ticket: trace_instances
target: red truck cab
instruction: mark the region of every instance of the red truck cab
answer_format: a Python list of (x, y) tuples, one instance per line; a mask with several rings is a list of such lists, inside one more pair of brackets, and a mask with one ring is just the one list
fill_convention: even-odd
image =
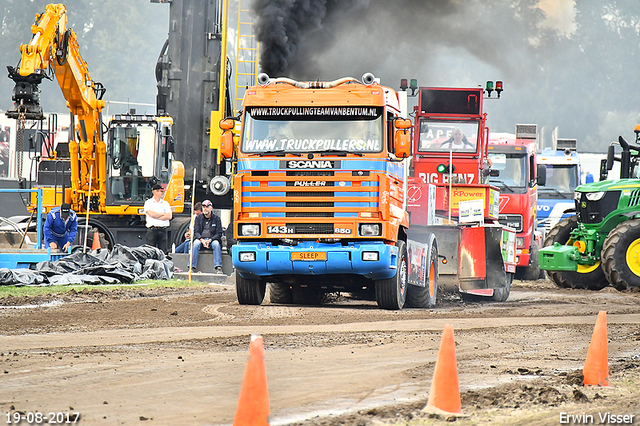
[(537, 191), (539, 180), (546, 178), (545, 170), (539, 170), (536, 159), (536, 125), (516, 125), (516, 134), (491, 134), (489, 139), (488, 158), (491, 165), (491, 174), (489, 178), (489, 183), (500, 188), (499, 222), (516, 230), (516, 279), (535, 280), (541, 275), (538, 264), (538, 250), (541, 244), (541, 237), (536, 237), (536, 223)]

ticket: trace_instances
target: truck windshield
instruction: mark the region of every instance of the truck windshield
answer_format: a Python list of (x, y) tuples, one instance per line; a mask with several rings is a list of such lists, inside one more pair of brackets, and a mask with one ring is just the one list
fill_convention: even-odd
[(458, 152), (476, 152), (479, 127), (479, 122), (464, 122), (425, 120), (420, 120), (420, 126), (419, 145), (418, 152), (447, 152), (451, 150)]
[(557, 165), (547, 164), (546, 179), (546, 185), (538, 188), (539, 190), (543, 190), (547, 189), (552, 190), (556, 190), (560, 192), (565, 192), (572, 193), (577, 185), (578, 181), (578, 174), (577, 165)]
[(527, 188), (529, 175), (528, 168), (527, 155), (515, 154), (490, 153), (488, 157), (491, 161), (491, 169), (499, 171), (499, 176), (490, 178), (490, 183), (500, 186), (505, 186), (508, 188)]
[(243, 122), (243, 130), (240, 149), (245, 153), (262, 153), (277, 152), (281, 153), (330, 152), (339, 152), (359, 154), (381, 152), (384, 146), (383, 119), (383, 109), (376, 107), (290, 107), (284, 108), (262, 107), (253, 107), (246, 110)]

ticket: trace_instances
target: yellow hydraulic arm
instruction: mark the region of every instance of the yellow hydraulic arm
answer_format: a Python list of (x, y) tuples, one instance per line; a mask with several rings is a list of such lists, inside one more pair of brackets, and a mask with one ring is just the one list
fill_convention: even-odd
[(75, 211), (83, 211), (82, 196), (89, 192), (89, 175), (92, 168), (91, 193), (100, 195), (100, 206), (102, 211), (106, 203), (106, 145), (102, 137), (101, 112), (105, 103), (102, 98), (106, 90), (101, 84), (92, 80), (89, 74), (87, 65), (81, 56), (75, 32), (71, 29), (67, 29), (67, 15), (65, 6), (61, 4), (49, 4), (43, 14), (37, 14), (31, 29), (33, 36), (30, 43), (21, 45), (21, 59), (18, 69), (8, 67), (9, 75), (15, 82), (13, 97), (14, 105), (6, 114), (9, 118), (41, 120), (44, 116), (39, 101), (39, 85), (43, 78), (52, 79), (51, 73), (55, 76), (65, 98), (72, 117), (72, 125), (76, 132), (70, 132), (69, 150), (71, 159), (71, 204)]

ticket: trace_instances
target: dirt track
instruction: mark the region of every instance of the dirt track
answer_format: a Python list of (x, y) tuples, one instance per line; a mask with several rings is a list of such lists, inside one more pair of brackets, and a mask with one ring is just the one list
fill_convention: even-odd
[[(609, 288), (597, 293), (556, 288), (548, 280), (534, 283), (515, 282), (510, 299), (504, 303), (464, 303), (456, 294), (442, 297), (438, 309), (426, 310), (383, 311), (372, 302), (339, 297), (323, 307), (269, 305), (239, 306), (232, 285), (186, 289), (93, 291), (29, 299), (0, 299), (0, 360), (1, 364), (0, 399), (1, 412), (80, 412), (84, 424), (110, 424), (205, 425), (232, 424), (247, 359), (250, 333), (260, 333), (264, 339), (272, 424), (393, 424), (445, 424), (448, 419), (421, 412), (427, 399), (443, 326), (453, 324), (463, 412), (469, 417), (458, 418), (456, 424), (561, 424), (561, 412), (573, 415), (591, 414), (600, 425), (598, 414), (635, 415), (631, 424), (640, 424), (640, 293), (621, 293)], [(580, 375), (597, 315), (598, 311), (607, 311), (610, 388), (585, 388), (580, 385)]]

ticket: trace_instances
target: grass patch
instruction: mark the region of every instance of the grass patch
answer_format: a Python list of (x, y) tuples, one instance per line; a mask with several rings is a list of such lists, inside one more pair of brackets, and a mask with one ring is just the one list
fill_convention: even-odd
[(0, 286), (0, 298), (4, 298), (9, 296), (18, 297), (66, 293), (73, 289), (78, 292), (87, 289), (107, 290), (127, 288), (133, 288), (138, 289), (147, 288), (151, 289), (156, 288), (180, 288), (206, 286), (209, 284), (193, 280), (190, 285), (188, 280), (182, 280), (172, 279), (170, 280), (144, 280), (129, 284), (101, 285), (90, 285), (86, 284), (74, 285), (33, 286)]

